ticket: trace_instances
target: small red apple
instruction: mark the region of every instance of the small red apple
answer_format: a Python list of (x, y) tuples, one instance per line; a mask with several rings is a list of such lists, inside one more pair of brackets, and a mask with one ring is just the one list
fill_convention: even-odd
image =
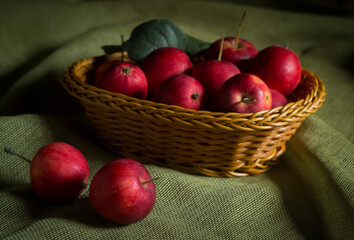
[(194, 67), (192, 72), (192, 76), (200, 82), (204, 88), (208, 104), (209, 105), (214, 101), (218, 91), (221, 85), (228, 79), (235, 75), (240, 73), (240, 70), (232, 63), (227, 61), (219, 60), (221, 61), (215, 60), (210, 60), (201, 63)]
[(194, 78), (190, 76), (183, 74), (175, 74), (164, 81), (160, 86), (157, 91), (153, 100), (157, 102), (173, 105), (181, 106), (181, 107), (194, 110), (199, 110), (203, 105), (204, 93), (204, 89), (201, 83)]
[(225, 81), (219, 90), (218, 95), (216, 101), (217, 110), (223, 112), (253, 113), (265, 110), (271, 109), (272, 101), (271, 94), (269, 89), (265, 83), (258, 77), (252, 74), (245, 73), (241, 73), (236, 75)]
[(145, 218), (152, 211), (156, 198), (156, 189), (153, 180), (145, 167), (140, 163), (132, 159), (125, 158), (121, 158), (108, 163), (101, 168), (94, 176), (91, 183), (89, 191), (89, 198), (94, 210), (106, 219), (112, 222), (120, 224), (129, 224), (137, 222)]
[(89, 168), (86, 159), (78, 149), (66, 143), (60, 142), (54, 142), (40, 148), (31, 161), (17, 154), (11, 148), (5, 148), (6, 152), (16, 155), (24, 159), (30, 163), (30, 177), (32, 186), (35, 192), (40, 198), (54, 202), (65, 202), (76, 199), (86, 187), (87, 185), (89, 173)]
[(300, 81), (302, 71), (300, 62), (296, 54), (292, 51), (286, 48), (279, 46), (270, 46), (260, 51), (254, 58), (251, 63), (250, 68), (250, 73), (254, 74), (261, 78), (269, 87), (281, 93), (285, 96), (292, 92), (296, 88)]
[(207, 59), (217, 59), (221, 48), (222, 50), (222, 55), (221, 59), (224, 60), (229, 61), (233, 63), (243, 72), (247, 72), (248, 68), (249, 62), (258, 52), (255, 46), (250, 42), (244, 39), (240, 39), (240, 34), (243, 23), (247, 13), (247, 11), (245, 11), (242, 16), (241, 19), (236, 36), (237, 37), (228, 37), (224, 39), (223, 38), (212, 43), (207, 51), (206, 56)]
[(110, 67), (114, 64), (117, 63), (118, 60), (112, 60), (110, 61), (105, 61), (100, 64), (97, 68), (94, 73), (94, 82), (96, 79), (100, 79), (102, 74)]
[(155, 50), (148, 55), (144, 60), (141, 65), (141, 67), (146, 76), (148, 84), (148, 95), (153, 96), (161, 83), (171, 76), (177, 74), (189, 73), (192, 68), (192, 64), (190, 59), (188, 55), (183, 51), (177, 48), (171, 47), (164, 47)]
[(280, 93), (277, 90), (271, 89), (270, 90), (272, 97), (272, 107), (270, 108), (274, 108), (280, 106), (285, 106), (288, 102), (288, 101), (284, 95)]
[(117, 60), (110, 60), (112, 61), (105, 62), (98, 67), (95, 74), (94, 85), (100, 88), (113, 92), (121, 93), (129, 96), (141, 99), (145, 99), (147, 94), (148, 87), (147, 82), (145, 75), (141, 69), (136, 65), (129, 63)]
[[(224, 60), (229, 61), (233, 63), (243, 72), (247, 71), (249, 62), (253, 57), (257, 55), (258, 52), (255, 46), (250, 42), (244, 39), (238, 39), (237, 47), (235, 43), (237, 38), (233, 37), (226, 37), (223, 44), (222, 51), (222, 55), (221, 59)], [(219, 52), (221, 45), (222, 40), (218, 40), (211, 44), (206, 54), (206, 59), (218, 59)]]

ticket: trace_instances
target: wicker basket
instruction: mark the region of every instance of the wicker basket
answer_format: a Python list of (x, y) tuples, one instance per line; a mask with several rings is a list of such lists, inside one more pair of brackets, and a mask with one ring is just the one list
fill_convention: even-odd
[[(183, 172), (200, 174), (217, 177), (226, 177), (245, 176), (259, 174), (268, 170), (277, 163), (278, 157), (285, 151), (286, 143), (296, 131), (304, 119), (316, 111), (323, 103), (325, 99), (325, 88), (321, 80), (315, 75), (309, 71), (303, 70), (302, 79), (298, 87), (289, 98), (290, 102), (286, 106), (251, 114), (226, 113), (188, 110), (177, 106), (167, 105), (134, 98), (100, 89), (91, 84), (94, 71), (102, 61), (102, 57), (91, 57), (74, 63), (67, 68), (62, 80), (62, 84), (69, 93), (80, 100), (87, 116), (96, 128), (99, 138), (107, 148), (118, 155), (135, 159), (143, 163), (149, 163), (172, 168)], [(120, 58), (120, 54), (116, 53), (112, 58)]]

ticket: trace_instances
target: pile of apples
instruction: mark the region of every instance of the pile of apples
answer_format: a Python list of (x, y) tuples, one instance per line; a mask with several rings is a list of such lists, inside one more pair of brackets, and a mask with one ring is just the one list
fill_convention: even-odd
[[(104, 218), (112, 222), (120, 224), (129, 224), (137, 222), (143, 219), (152, 211), (156, 198), (156, 191), (154, 181), (159, 178), (152, 178), (146, 168), (140, 163), (135, 160), (127, 158), (119, 158), (108, 163), (103, 166), (96, 172), (91, 181), (89, 188), (89, 200), (94, 210)], [(25, 160), (30, 163), (30, 179), (32, 187), (38, 197), (53, 203), (68, 203), (76, 199), (88, 187), (89, 171), (89, 166), (84, 156), (78, 149), (71, 145), (63, 142), (54, 142), (41, 147), (34, 156), (32, 161), (18, 154), (11, 147), (5, 147), (4, 151), (17, 156)]]
[(138, 65), (119, 60), (106, 61), (98, 67), (94, 79), (94, 85), (100, 88), (141, 99), (147, 99), (153, 101), (195, 110), (206, 110), (222, 112), (253, 113), (285, 105), (289, 102), (286, 97), (296, 88), (300, 81), (302, 70), (300, 62), (296, 54), (289, 49), (281, 46), (270, 46), (258, 52), (255, 46), (249, 41), (236, 37), (221, 37), (198, 55), (205, 60), (193, 65), (191, 58), (186, 52), (174, 47), (162, 47), (153, 51)]

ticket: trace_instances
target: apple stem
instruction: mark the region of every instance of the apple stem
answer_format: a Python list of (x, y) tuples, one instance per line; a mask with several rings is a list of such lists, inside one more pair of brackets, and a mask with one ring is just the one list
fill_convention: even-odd
[(146, 184), (160, 179), (160, 177), (156, 177), (154, 178), (153, 178), (147, 181), (142, 182), (142, 185), (145, 185)]
[(133, 67), (127, 66), (122, 69), (122, 70), (124, 74), (129, 74), (132, 69), (132, 68)]
[(4, 149), (5, 152), (16, 156), (28, 162), (28, 163), (32, 163), (30, 162), (32, 161), (16, 153), (11, 147), (5, 146)]
[(121, 61), (124, 61), (124, 37), (122, 33), (121, 38), (121, 45), (122, 49), (121, 52), (122, 56), (121, 57)]
[(219, 52), (218, 61), (221, 61), (223, 48), (224, 40), (224, 34), (222, 34), (221, 39), (220, 49)]
[(241, 30), (245, 17), (247, 13), (247, 11), (244, 11), (242, 16), (241, 19), (237, 32), (235, 39), (234, 45), (233, 48), (234, 46), (237, 50), (238, 46), (239, 38)]
[(243, 97), (242, 100), (242, 102), (256, 102), (256, 99), (249, 97)]

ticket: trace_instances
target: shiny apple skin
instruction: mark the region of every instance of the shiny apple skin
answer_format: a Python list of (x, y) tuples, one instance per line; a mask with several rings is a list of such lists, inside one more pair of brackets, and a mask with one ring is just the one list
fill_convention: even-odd
[(106, 164), (100, 169), (97, 171), (92, 180), (89, 191), (89, 198), (94, 210), (104, 218), (112, 222), (123, 225), (130, 224), (143, 220), (152, 210), (156, 200), (156, 191), (154, 182), (142, 183), (152, 179), (146, 168), (140, 163), (135, 160), (127, 158), (121, 158), (112, 161)]
[(233, 76), (242, 72), (232, 63), (227, 61), (220, 60), (222, 61), (214, 60), (209, 60), (199, 64), (193, 68), (192, 76), (200, 82), (204, 88), (208, 103), (212, 103), (216, 96), (219, 89), (224, 82)]
[(94, 85), (98, 87), (112, 92), (121, 93), (131, 97), (142, 99), (146, 99), (148, 89), (146, 77), (144, 73), (137, 65), (117, 60), (113, 60), (104, 63), (98, 67), (95, 74)]
[(292, 92), (298, 85), (300, 81), (301, 77), (302, 71), (301, 65), (299, 59), (296, 54), (292, 51), (286, 48), (279, 46), (269, 46), (259, 52), (251, 62), (250, 67), (250, 73), (257, 75), (259, 77), (267, 84), (269, 88), (276, 90), (286, 96)]
[(141, 65), (141, 67), (146, 76), (148, 84), (148, 94), (149, 98), (153, 97), (157, 89), (161, 83), (171, 76), (177, 74), (190, 74), (192, 68), (192, 64), (190, 59), (188, 55), (183, 51), (177, 48), (171, 47), (164, 47), (155, 50), (148, 55), (144, 60)]
[(161, 84), (157, 91), (155, 96), (154, 101), (171, 105), (176, 105), (187, 109), (198, 110), (202, 109), (204, 106), (204, 97), (205, 93), (204, 89), (202, 85), (199, 81), (192, 77), (188, 75), (182, 74), (177, 74), (170, 77)]
[[(236, 37), (226, 37), (223, 44), (221, 60), (229, 61), (233, 63), (243, 72), (247, 72), (248, 70), (249, 61), (257, 55), (258, 51), (254, 45), (250, 42), (244, 39), (239, 38), (237, 49), (235, 45)], [(207, 51), (206, 56), (207, 59), (218, 59), (219, 54), (222, 40), (220, 39), (211, 44), (211, 45)]]
[(254, 113), (262, 111), (271, 109), (272, 101), (271, 95), (270, 91), (268, 87), (261, 79), (256, 76), (252, 74), (245, 73), (241, 73), (232, 77), (223, 83), (218, 93), (217, 102), (217, 110), (223, 112), (251, 113)]
[(65, 202), (73, 200), (78, 197), (85, 188), (87, 184), (89, 175), (89, 167), (85, 158), (79, 150), (69, 144), (61, 142), (54, 142), (49, 144), (48, 144), (39, 149), (33, 158), (30, 167), (30, 177), (32, 186), (36, 194), (43, 199), (54, 202)]

